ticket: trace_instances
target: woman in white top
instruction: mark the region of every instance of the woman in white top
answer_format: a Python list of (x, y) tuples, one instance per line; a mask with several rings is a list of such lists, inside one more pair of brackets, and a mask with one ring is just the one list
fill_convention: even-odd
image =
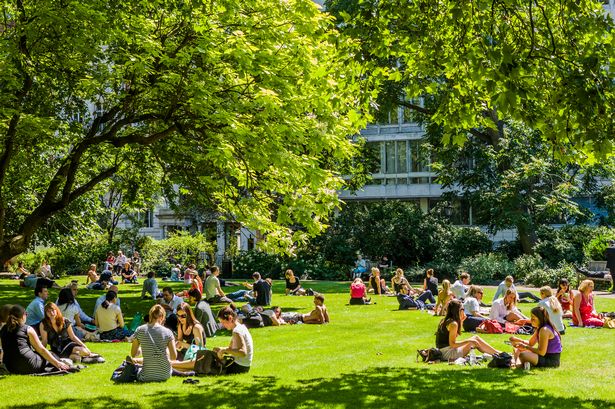
[(218, 354), (218, 358), (222, 359), (226, 356), (232, 356), (234, 359), (233, 363), (226, 368), (226, 374), (232, 374), (245, 373), (249, 371), (252, 362), (253, 354), (253, 344), (251, 335), (245, 325), (239, 323), (236, 312), (228, 306), (220, 310), (218, 314), (218, 319), (225, 329), (232, 331), (232, 336), (231, 341), (228, 347), (216, 347), (212, 350)]
[(116, 305), (117, 295), (114, 291), (108, 291), (105, 296), (105, 300), (100, 307), (96, 309), (95, 316), (95, 321), (100, 333), (100, 340), (126, 340), (132, 334), (129, 330), (124, 328), (124, 321), (120, 307)]
[(557, 331), (561, 334), (565, 334), (565, 326), (563, 322), (563, 309), (560, 303), (557, 298), (553, 294), (553, 290), (548, 286), (543, 286), (540, 290), (541, 301), (538, 304), (546, 310), (549, 316), (549, 319)]
[(467, 332), (476, 331), (476, 329), (487, 317), (481, 314), (480, 309), (480, 304), (483, 298), (483, 289), (479, 286), (471, 285), (468, 294), (463, 303), (464, 311), (465, 309), (466, 318), (463, 322), (463, 329)]
[(497, 320), (500, 324), (504, 325), (507, 321), (518, 325), (530, 324), (530, 320), (525, 316), (521, 312), (516, 306), (517, 302), (517, 294), (514, 290), (508, 289), (503, 298), (500, 298), (493, 302), (489, 318)]

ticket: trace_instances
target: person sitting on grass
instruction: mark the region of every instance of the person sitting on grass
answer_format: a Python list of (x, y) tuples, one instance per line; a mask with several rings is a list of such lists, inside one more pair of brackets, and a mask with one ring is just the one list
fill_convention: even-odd
[(178, 322), (176, 314), (180, 306), (184, 302), (183, 298), (182, 298), (174, 294), (171, 287), (168, 286), (163, 288), (162, 294), (162, 298), (157, 299), (156, 303), (162, 306), (166, 313), (166, 319), (164, 325), (172, 331), (176, 331)]
[(206, 299), (209, 304), (222, 303), (230, 303), (233, 301), (226, 297), (224, 292), (221, 288), (219, 277), (219, 268), (216, 266), (211, 266), (211, 275), (206, 279), (204, 288)]
[(389, 289), (386, 285), (386, 281), (381, 277), (380, 270), (375, 267), (371, 267), (371, 274), (369, 280), (368, 292), (373, 293), (377, 295), (385, 295), (389, 293)]
[(100, 307), (96, 309), (95, 316), (95, 321), (100, 333), (100, 340), (114, 341), (116, 340), (123, 341), (127, 341), (132, 334), (128, 329), (124, 328), (124, 321), (120, 307), (116, 305), (117, 295), (114, 291), (108, 291), (105, 296), (105, 300)]
[(62, 313), (56, 304), (52, 303), (48, 303), (45, 307), (45, 318), (40, 326), (41, 342), (45, 348), (49, 343), (52, 352), (61, 358), (68, 358), (75, 362), (81, 362), (82, 358), (98, 357), (98, 355), (94, 355), (78, 337), (73, 330), (73, 326), (67, 318), (63, 317)]
[(409, 282), (404, 275), (403, 269), (397, 268), (394, 275), (391, 280), (391, 287), (394, 293), (398, 294), (404, 290), (405, 290), (404, 294), (415, 295), (410, 291), (413, 290)]
[(30, 374), (43, 373), (48, 363), (52, 365), (59, 370), (68, 370), (69, 366), (55, 357), (54, 355), (43, 346), (37, 334), (32, 327), (26, 325), (26, 312), (22, 306), (18, 305), (13, 305), (9, 312), (6, 323), (0, 331), (0, 342), (3, 348), (2, 362), (10, 373), (15, 374)]
[(444, 316), (446, 313), (446, 309), (449, 302), (455, 297), (453, 293), (450, 289), (451, 285), (450, 281), (446, 279), (442, 281), (442, 289), (438, 293), (434, 310), (435, 315), (440, 316)]
[(324, 303), (326, 298), (321, 294), (314, 294), (314, 300), (315, 308), (310, 313), (302, 315), (302, 322), (306, 324), (322, 324), (329, 323), (329, 317), (327, 309)]
[(194, 289), (198, 291), (202, 294), (203, 292), (203, 282), (197, 272), (194, 269), (194, 274), (191, 272), (187, 272), (191, 269), (186, 270), (184, 277), (187, 273), (191, 276), (190, 281), (190, 285), (191, 285), (190, 289), (181, 291), (176, 293), (177, 296), (184, 298), (184, 297), (188, 297), (189, 292)]
[[(426, 275), (424, 279), (423, 286), (423, 292), (430, 291), (432, 298), (438, 294), (438, 279), (434, 275), (434, 270), (430, 268), (426, 271)], [(435, 299), (431, 302), (435, 304)]]
[(574, 325), (581, 327), (587, 326), (600, 327), (604, 326), (604, 321), (594, 308), (593, 293), (594, 285), (593, 281), (588, 279), (581, 282), (573, 300), (573, 315), (572, 320)]
[[(251, 335), (247, 327), (239, 322), (236, 311), (229, 306), (225, 306), (218, 312), (218, 319), (225, 329), (232, 331), (232, 335), (230, 343), (228, 347), (215, 347), (213, 350), (221, 361), (227, 356), (233, 358), (233, 362), (226, 369), (225, 374), (237, 374), (249, 372), (252, 363), (253, 355), (253, 343)], [(195, 366), (195, 360), (189, 361), (179, 361), (173, 362), (173, 368), (180, 371), (193, 370)]]
[(471, 279), (470, 275), (466, 272), (462, 272), (459, 277), (459, 279), (455, 281), (451, 287), (451, 291), (452, 291), (456, 298), (462, 301), (464, 300), (467, 294), (468, 290), (468, 286)]
[(155, 278), (155, 271), (151, 271), (147, 274), (147, 278), (143, 282), (142, 290), (141, 295), (141, 299), (145, 299), (150, 298), (145, 294), (149, 294), (154, 300), (162, 296), (158, 289), (158, 284)]
[(86, 273), (86, 279), (85, 284), (89, 289), (91, 284), (96, 283), (99, 279), (99, 277), (96, 271), (97, 267), (96, 264), (90, 264), (88, 271)]
[(72, 288), (63, 288), (59, 294), (57, 302), (57, 307), (64, 319), (68, 320), (72, 327), (71, 329), (80, 340), (83, 340), (86, 335), (86, 331), (85, 324), (81, 321), (80, 308), (75, 299)]
[(517, 307), (517, 295), (514, 290), (508, 289), (503, 298), (500, 298), (493, 302), (490, 313), (489, 318), (498, 321), (501, 325), (505, 325), (507, 321), (517, 325), (523, 326), (521, 325), (529, 324), (530, 320), (525, 316), (521, 312)]
[(563, 318), (572, 318), (572, 301), (574, 297), (573, 291), (570, 288), (569, 281), (565, 278), (561, 278), (558, 285), (558, 290), (556, 296), (562, 307), (563, 314)]
[(483, 290), (480, 286), (472, 285), (468, 291), (468, 295), (463, 302), (466, 318), (463, 323), (463, 327), (464, 331), (469, 332), (475, 331), (488, 317), (480, 313), (480, 304), (483, 298)]
[(479, 336), (473, 336), (465, 340), (458, 340), (466, 316), (460, 300), (454, 299), (449, 302), (446, 315), (440, 322), (437, 328), (436, 335), (436, 346), (441, 352), (445, 361), (453, 361), (469, 354), (472, 348), (478, 349), (481, 353), (487, 353), (493, 355), (500, 352), (492, 347)]
[(170, 378), (172, 374), (172, 366), (171, 362), (176, 362), (177, 356), (175, 341), (173, 334), (169, 329), (164, 327), (165, 315), (165, 311), (161, 305), (156, 304), (149, 309), (149, 322), (138, 327), (135, 332), (131, 347), (131, 360), (143, 366), (138, 373), (137, 378), (140, 382), (163, 382)]
[[(402, 286), (399, 293), (397, 294), (397, 298), (399, 305), (399, 310), (429, 309), (434, 309), (435, 300), (430, 290), (425, 291), (421, 293), (420, 291), (414, 289), (410, 286)], [(419, 293), (418, 297), (414, 296)], [(427, 304), (428, 300), (431, 304)]]
[(285, 273), (285, 295), (292, 295), (301, 296), (306, 295), (306, 290), (302, 288), (299, 279), (294, 274), (293, 270), (287, 269)]
[[(7, 321), (12, 305), (8, 304), (7, 304), (0, 306), (0, 331), (4, 326)], [(0, 340), (0, 364), (2, 361), (2, 357), (3, 355), (2, 344)]]
[[(104, 301), (105, 303), (107, 293), (105, 293), (101, 295), (96, 299), (95, 304), (93, 315), (94, 317), (96, 314), (96, 310), (101, 306)], [(121, 308), (121, 300), (119, 297), (119, 289), (117, 285), (113, 285), (109, 287), (108, 291), (112, 291), (116, 293), (117, 297), (115, 301), (116, 305)]]
[(129, 262), (125, 262), (122, 269), (121, 268), (120, 274), (122, 278), (122, 282), (125, 283), (129, 283), (138, 284), (137, 278), (138, 276), (136, 272), (131, 268), (131, 264)]
[(510, 336), (510, 341), (515, 349), (514, 354), (514, 362), (519, 365), (529, 364), (534, 367), (560, 367), (560, 357), (562, 350), (562, 344), (560, 335), (549, 318), (548, 312), (542, 306), (531, 309), (531, 323), (535, 330), (529, 341), (526, 341), (514, 336)]
[(517, 302), (530, 302), (525, 299), (530, 298), (534, 302), (539, 302), (541, 299), (530, 292), (517, 292), (516, 288), (514, 285), (514, 278), (509, 274), (499, 285), (493, 298), (493, 302), (494, 301), (504, 295), (509, 288), (517, 293)]
[(540, 292), (542, 299), (539, 303), (539, 306), (543, 307), (547, 312), (549, 316), (550, 321), (554, 327), (561, 335), (565, 335), (565, 326), (563, 322), (563, 312), (562, 307), (558, 300), (553, 294), (553, 290), (548, 286), (544, 286), (540, 288)]
[(350, 287), (350, 295), (351, 297), (349, 303), (351, 305), (367, 305), (371, 303), (369, 299), (366, 298), (366, 287), (363, 282), (361, 278), (356, 277)]
[(49, 295), (48, 288), (44, 286), (37, 286), (34, 291), (35, 297), (31, 303), (27, 306), (26, 311), (26, 325), (33, 327), (36, 332), (38, 332), (39, 325), (45, 316), (44, 311), (44, 306), (47, 299)]
[(206, 346), (206, 339), (204, 329), (200, 322), (196, 319), (188, 303), (182, 303), (177, 311), (178, 326), (177, 327), (177, 337), (176, 344), (178, 359), (183, 360), (185, 354), (193, 343), (198, 346)]
[(213, 315), (211, 307), (205, 300), (202, 300), (202, 294), (197, 290), (193, 289), (189, 291), (189, 303), (194, 306), (194, 314), (196, 321), (200, 322), (203, 327), (204, 331), (206, 337), (213, 337), (219, 328)]

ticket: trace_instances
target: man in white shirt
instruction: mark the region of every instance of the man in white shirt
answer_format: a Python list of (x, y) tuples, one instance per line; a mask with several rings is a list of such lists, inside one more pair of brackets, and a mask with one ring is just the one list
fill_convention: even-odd
[(450, 290), (452, 291), (456, 298), (463, 301), (467, 297), (468, 287), (467, 287), (470, 282), (470, 276), (467, 272), (463, 272), (451, 287)]

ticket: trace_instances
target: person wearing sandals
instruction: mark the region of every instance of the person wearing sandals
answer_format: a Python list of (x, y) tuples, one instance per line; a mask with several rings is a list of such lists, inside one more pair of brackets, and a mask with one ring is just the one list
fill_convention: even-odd
[(97, 310), (96, 308), (95, 317), (96, 324), (100, 332), (100, 339), (109, 341), (120, 340), (126, 340), (132, 334), (129, 330), (124, 328), (124, 321), (120, 307), (116, 305), (117, 295), (114, 291), (108, 291), (105, 297), (105, 300)]
[(182, 303), (178, 309), (176, 314), (178, 319), (176, 347), (179, 360), (183, 360), (185, 354), (192, 344), (199, 346), (205, 346), (206, 340), (204, 329), (202, 325), (196, 319), (190, 305), (186, 303)]
[(540, 306), (531, 309), (531, 324), (536, 329), (534, 333), (528, 341), (526, 341), (514, 336), (510, 337), (510, 341), (515, 349), (515, 362), (521, 365), (528, 364), (534, 367), (560, 367), (560, 357), (562, 350), (562, 346), (560, 334), (551, 322), (548, 313), (545, 308)]
[(465, 340), (459, 341), (458, 337), (461, 333), (461, 329), (466, 316), (461, 301), (457, 299), (453, 299), (449, 303), (446, 316), (439, 323), (436, 333), (436, 346), (441, 352), (445, 361), (453, 361), (461, 357), (464, 357), (469, 354), (472, 348), (478, 349), (481, 353), (487, 353), (493, 355), (499, 352), (478, 336), (473, 336)]
[(166, 314), (161, 305), (156, 304), (149, 311), (149, 323), (140, 326), (136, 329), (132, 343), (131, 350), (132, 362), (141, 364), (142, 368), (137, 375), (137, 379), (141, 382), (160, 382), (165, 381), (171, 377), (172, 373), (171, 361), (176, 361), (177, 355), (173, 333), (167, 328), (163, 326)]
[(98, 362), (93, 359), (100, 356), (94, 355), (76, 335), (69, 319), (65, 318), (57, 305), (53, 303), (49, 303), (44, 307), (45, 317), (40, 325), (41, 343), (46, 347), (49, 343), (51, 351), (61, 358), (68, 358), (75, 362), (79, 362), (83, 359), (90, 362)]
[(25, 309), (19, 305), (13, 305), (9, 312), (6, 323), (0, 331), (0, 341), (4, 351), (2, 362), (10, 373), (17, 374), (28, 374), (43, 373), (48, 363), (52, 365), (59, 370), (68, 370), (69, 366), (55, 357), (54, 355), (43, 346), (33, 328), (25, 324), (26, 320), (26, 316)]

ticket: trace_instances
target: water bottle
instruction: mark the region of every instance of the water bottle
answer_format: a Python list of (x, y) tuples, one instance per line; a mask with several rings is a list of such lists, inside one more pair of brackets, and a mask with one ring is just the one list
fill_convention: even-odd
[(474, 348), (472, 348), (470, 352), (470, 364), (471, 366), (476, 365), (476, 356)]

